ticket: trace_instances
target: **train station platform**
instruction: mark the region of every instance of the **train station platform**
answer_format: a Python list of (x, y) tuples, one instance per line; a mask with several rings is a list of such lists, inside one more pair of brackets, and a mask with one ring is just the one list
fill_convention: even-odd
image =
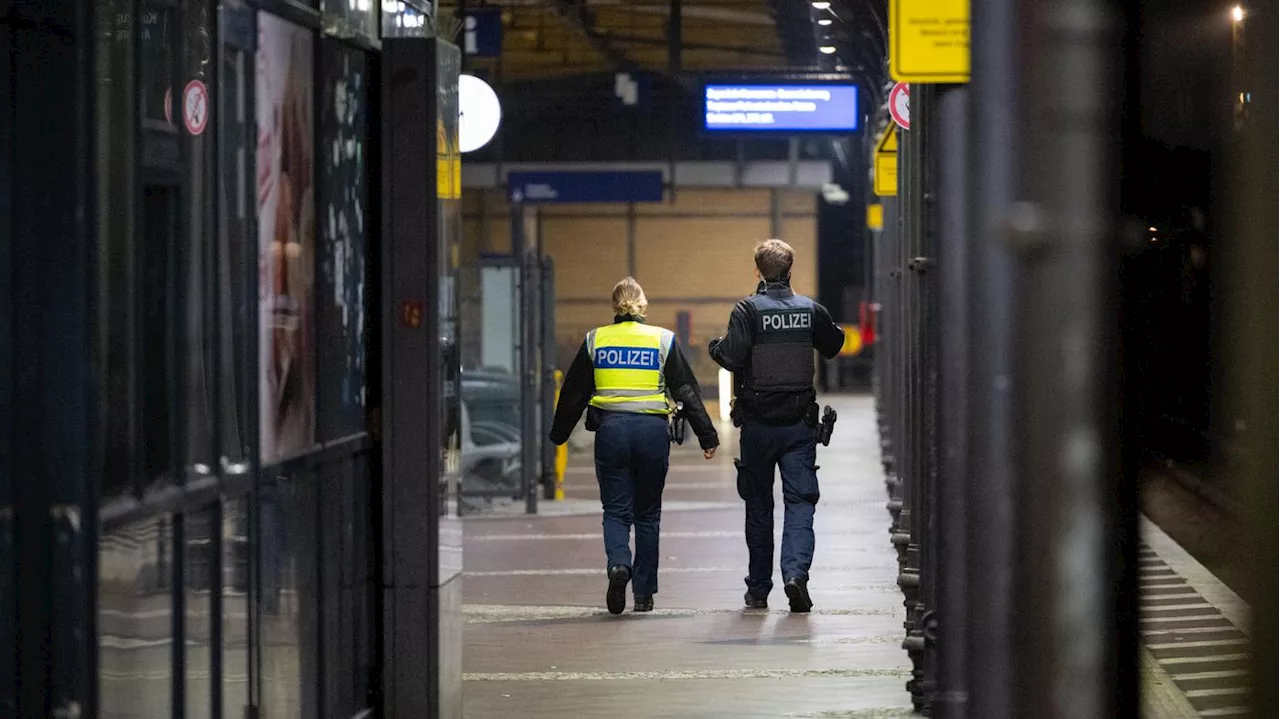
[[(660, 586), (652, 614), (635, 614), (609, 615), (604, 608), (605, 581), (600, 510), (590, 453), (571, 455), (564, 502), (542, 502), (539, 514), (468, 519), (465, 526), (464, 692), (467, 717), (531, 717), (600, 716), (631, 717), (910, 717), (910, 696), (904, 689), (910, 666), (902, 647), (904, 612), (895, 554), (888, 540), (884, 486), (871, 398), (843, 396), (827, 399), (840, 415), (830, 447), (818, 447), (822, 496), (815, 521), (817, 545), (810, 586), (816, 608), (810, 615), (791, 615), (776, 570), (769, 611), (743, 609), (747, 553), (742, 536), (743, 507), (736, 493), (732, 458), (738, 454), (737, 433), (729, 424), (721, 429), (722, 449), (713, 461), (704, 460), (694, 443), (674, 449), (664, 497)], [(782, 529), (782, 502), (777, 501), (776, 532)]]

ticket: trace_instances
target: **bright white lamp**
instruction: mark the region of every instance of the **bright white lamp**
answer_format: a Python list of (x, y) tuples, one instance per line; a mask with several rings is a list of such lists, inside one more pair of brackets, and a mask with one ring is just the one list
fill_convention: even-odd
[(495, 136), (500, 124), (502, 114), (499, 100), (493, 89), (485, 82), (479, 78), (468, 74), (462, 74), (459, 78), (459, 148), (462, 153), (468, 153), (482, 148)]

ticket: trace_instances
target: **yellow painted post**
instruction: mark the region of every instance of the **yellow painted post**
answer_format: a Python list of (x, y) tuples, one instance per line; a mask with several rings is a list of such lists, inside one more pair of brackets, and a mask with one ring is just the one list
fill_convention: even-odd
[[(568, 448), (567, 443), (556, 447), (555, 462), (555, 484), (554, 501), (561, 501), (565, 499), (564, 486), (564, 477), (567, 466)], [(556, 387), (555, 397), (557, 406), (563, 379), (563, 372), (555, 369), (554, 376)]]

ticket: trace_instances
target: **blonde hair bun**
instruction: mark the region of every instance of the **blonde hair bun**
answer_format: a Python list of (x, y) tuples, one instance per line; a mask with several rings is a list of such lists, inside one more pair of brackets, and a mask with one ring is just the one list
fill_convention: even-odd
[(639, 283), (632, 277), (626, 277), (615, 285), (612, 294), (612, 305), (615, 315), (624, 316), (631, 316), (642, 318), (647, 315), (648, 302), (644, 292)]

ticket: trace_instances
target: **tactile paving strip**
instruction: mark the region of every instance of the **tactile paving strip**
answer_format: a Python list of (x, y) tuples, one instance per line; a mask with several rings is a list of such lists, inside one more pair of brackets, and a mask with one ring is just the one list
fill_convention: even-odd
[(1248, 670), (1250, 663), (1248, 637), (1163, 560), (1152, 548), (1142, 543), (1139, 557), (1140, 629), (1147, 648), (1201, 717), (1249, 716), (1250, 680)]

